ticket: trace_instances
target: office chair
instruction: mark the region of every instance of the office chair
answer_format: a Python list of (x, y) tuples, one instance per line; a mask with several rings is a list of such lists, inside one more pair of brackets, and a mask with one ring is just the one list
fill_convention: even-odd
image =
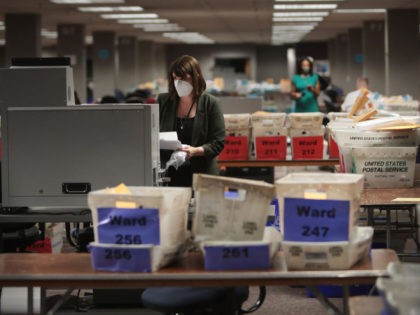
[[(227, 314), (225, 309), (227, 302), (227, 288), (221, 287), (158, 287), (156, 288), (149, 288), (144, 291), (142, 295), (142, 303), (146, 308), (169, 315), (175, 314), (192, 315), (208, 315), (212, 314), (217, 315), (234, 315), (232, 314)], [(249, 298), (249, 287), (235, 287), (234, 290), (236, 309), (236, 314), (247, 314), (256, 311), (264, 303), (266, 292), (266, 287), (259, 287), (259, 297), (255, 304), (246, 310), (241, 309), (242, 304)]]

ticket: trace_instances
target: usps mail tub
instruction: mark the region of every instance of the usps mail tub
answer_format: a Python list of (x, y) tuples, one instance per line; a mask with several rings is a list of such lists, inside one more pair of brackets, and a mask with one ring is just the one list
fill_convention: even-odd
[(396, 188), (413, 187), (414, 183), (417, 147), (353, 147), (351, 150), (352, 157), (353, 173), (364, 174), (365, 188)]
[(193, 181), (193, 187), (195, 192), (196, 210), (193, 225), (193, 233), (197, 241), (211, 240), (232, 241), (258, 241), (262, 240), (265, 226), (267, 219), (267, 210), (274, 196), (274, 185), (260, 181), (199, 174), (194, 174)]
[(200, 246), (204, 254), (205, 270), (248, 270), (267, 269), (271, 267), (273, 258), (277, 253), (279, 249), (281, 238), (281, 233), (272, 227), (266, 227), (264, 231), (264, 238), (260, 241), (203, 241)]
[(249, 138), (250, 136), (250, 114), (224, 114), (225, 128), (227, 137), (228, 136), (245, 136)]
[(288, 269), (293, 269), (300, 270), (304, 269), (321, 270), (338, 270), (349, 269), (360, 260), (369, 254), (373, 233), (373, 227), (357, 227), (353, 236), (350, 241), (344, 242), (330, 242), (316, 243), (294, 242), (282, 241), (282, 249), (284, 253)]
[(320, 128), (322, 125), (324, 114), (319, 112), (315, 112), (311, 113), (290, 113), (288, 116), (288, 120), (289, 118), (291, 128), (301, 129), (312, 128)]
[(251, 155), (252, 157), (256, 157), (257, 160), (264, 160), (271, 159), (280, 160), (286, 158), (287, 138), (288, 131), (284, 126), (286, 117), (286, 113), (276, 113), (258, 112), (251, 115), (252, 150)]
[(271, 113), (259, 112), (251, 115), (251, 126), (254, 139), (257, 136), (274, 136), (281, 135), (281, 131), (283, 130), (286, 118), (286, 113)]
[(151, 272), (160, 269), (175, 260), (182, 252), (183, 248), (178, 246), (172, 247), (165, 247), (146, 244), (147, 245), (129, 245), (107, 244), (102, 244), (95, 242), (89, 243), (89, 249), (91, 256), (92, 267), (96, 270), (119, 272)]
[(327, 114), (327, 118), (328, 118), (330, 122), (337, 120), (342, 120), (344, 119), (349, 120), (353, 120), (348, 118), (348, 113), (346, 112), (330, 112)]
[(365, 131), (354, 129), (332, 129), (332, 133), (339, 148), (340, 160), (340, 164), (344, 172), (348, 173), (352, 171), (351, 148), (354, 147), (367, 147), (392, 146), (396, 147), (403, 146), (414, 146), (416, 143), (416, 132), (412, 130), (386, 131)]
[(132, 186), (127, 188), (131, 194), (118, 194), (112, 193), (107, 189), (90, 192), (88, 196), (88, 203), (92, 213), (95, 241), (100, 243), (119, 244), (152, 244), (170, 248), (179, 246), (184, 243), (187, 237), (187, 217), (188, 207), (191, 197), (191, 188), (155, 187), (134, 187)]
[(390, 263), (387, 267), (387, 270), (391, 278), (396, 280), (399, 281), (407, 281), (411, 279), (411, 280), (420, 282), (420, 264), (418, 263), (413, 263), (401, 262), (397, 261), (399, 262), (394, 262)]
[(387, 292), (386, 297), (386, 302), (390, 305), (392, 310), (396, 310), (395, 314), (402, 315), (415, 315), (420, 314), (420, 303), (419, 292), (413, 290)]
[[(287, 239), (287, 231), (285, 230), (285, 218), (289, 210), (290, 215), (286, 220), (288, 221), (294, 217), (297, 221), (301, 219), (303, 223), (310, 219), (327, 220), (347, 220), (347, 231), (341, 231), (342, 235), (347, 235), (346, 240), (350, 239), (358, 220), (361, 193), (363, 188), (363, 175), (357, 174), (310, 173), (291, 173), (280, 179), (275, 182), (276, 190), (276, 194), (279, 202), (280, 214), (280, 229), (284, 234), (284, 239)], [(323, 241), (326, 231), (321, 229), (319, 237), (320, 241)], [(310, 235), (306, 238), (311, 239), (316, 239), (315, 231), (309, 231)], [(326, 204), (320, 206), (320, 202)], [(289, 208), (285, 208), (287, 204)], [(348, 214), (348, 218), (344, 217)]]

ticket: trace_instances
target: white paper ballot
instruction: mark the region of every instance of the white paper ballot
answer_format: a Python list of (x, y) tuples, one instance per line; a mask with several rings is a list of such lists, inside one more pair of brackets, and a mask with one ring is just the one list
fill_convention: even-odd
[(175, 150), (183, 148), (181, 143), (178, 139), (177, 134), (176, 132), (160, 132), (159, 136), (160, 142), (160, 149), (167, 150)]

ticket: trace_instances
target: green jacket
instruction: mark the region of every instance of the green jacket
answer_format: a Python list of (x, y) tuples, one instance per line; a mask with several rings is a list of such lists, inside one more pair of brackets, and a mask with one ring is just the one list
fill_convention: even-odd
[[(219, 171), (216, 158), (224, 148), (225, 132), (224, 118), (220, 108), (219, 100), (215, 97), (204, 92), (198, 100), (195, 119), (194, 119), (191, 145), (195, 147), (203, 146), (205, 155), (202, 157), (192, 157), (190, 161), (193, 173), (202, 173), (218, 175)], [(176, 131), (176, 121), (177, 115), (178, 99), (171, 99), (168, 93), (158, 95), (160, 128), (160, 132)], [(167, 163), (165, 160), (163, 165)]]

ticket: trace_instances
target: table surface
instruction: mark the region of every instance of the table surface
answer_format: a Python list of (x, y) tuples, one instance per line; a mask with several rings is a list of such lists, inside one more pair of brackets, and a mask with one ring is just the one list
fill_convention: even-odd
[(91, 222), (91, 211), (87, 209), (74, 209), (69, 210), (57, 209), (51, 209), (49, 210), (40, 210), (32, 211), (34, 210), (29, 210), (25, 212), (16, 214), (0, 214), (0, 223), (14, 223), (19, 222), (19, 223), (42, 222)]
[(384, 249), (376, 249), (367, 257), (348, 270), (324, 271), (287, 271), (280, 251), (273, 269), (269, 270), (247, 271), (204, 271), (202, 255), (198, 253), (189, 253), (175, 265), (150, 273), (119, 273), (96, 271), (92, 269), (90, 255), (86, 253), (48, 254), (0, 254), (0, 286), (37, 286), (49, 288), (129, 288), (159, 286), (230, 286), (253, 285), (304, 285), (327, 284), (373, 284), (377, 277), (387, 275), (386, 268), (389, 262), (399, 260), (394, 250)]
[(364, 206), (383, 205), (393, 205), (412, 204), (416, 204), (416, 202), (398, 201), (393, 201), (394, 199), (399, 198), (420, 198), (420, 185), (417, 184), (416, 187), (408, 188), (403, 188), (381, 189), (363, 189), (361, 197), (360, 204)]
[(286, 166), (332, 166), (340, 164), (338, 159), (328, 159), (306, 160), (295, 160), (287, 159), (285, 160), (223, 160), (219, 160), (218, 163), (219, 167), (265, 167)]
[(358, 296), (356, 297), (351, 297), (349, 300), (349, 305), (350, 315), (379, 315), (384, 305), (382, 297), (376, 296)]

